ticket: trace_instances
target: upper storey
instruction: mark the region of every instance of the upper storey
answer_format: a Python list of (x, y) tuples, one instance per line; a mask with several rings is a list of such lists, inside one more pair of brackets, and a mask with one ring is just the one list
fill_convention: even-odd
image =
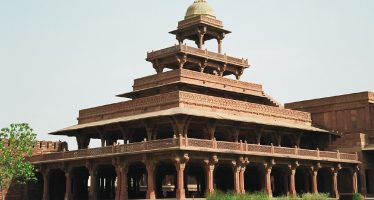
[[(162, 73), (165, 68), (174, 69), (187, 69), (204, 73), (212, 74), (220, 76), (234, 75), (239, 80), (245, 69), (249, 67), (250, 65), (247, 59), (228, 56), (226, 54), (222, 54), (222, 42), (226, 34), (230, 33), (230, 31), (224, 29), (223, 24), (220, 20), (216, 19), (213, 9), (209, 6), (205, 0), (197, 0), (187, 10), (185, 18), (178, 23), (178, 28), (170, 33), (176, 35), (179, 45), (156, 51), (148, 52), (146, 60), (152, 63), (157, 73)], [(218, 53), (216, 53), (203, 49), (205, 42), (213, 39), (217, 40), (218, 48)], [(184, 40), (191, 40), (195, 42), (198, 48), (191, 47), (183, 44)]]

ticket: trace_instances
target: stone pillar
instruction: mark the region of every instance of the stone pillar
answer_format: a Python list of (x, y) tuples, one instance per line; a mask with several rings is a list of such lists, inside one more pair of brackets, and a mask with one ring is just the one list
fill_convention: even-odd
[(95, 167), (91, 167), (90, 169), (89, 167), (90, 180), (90, 184), (89, 199), (92, 200), (97, 200), (97, 168)]
[(294, 197), (297, 196), (296, 187), (295, 188), (296, 184), (295, 179), (296, 170), (298, 166), (298, 164), (292, 164), (290, 167), (290, 189), (289, 187), (290, 196)]
[(66, 185), (65, 196), (64, 200), (70, 200), (71, 198), (71, 173), (72, 172), (68, 171), (66, 173), (65, 171)]
[(264, 172), (265, 178), (265, 187), (264, 189), (266, 193), (267, 193), (270, 198), (274, 197), (273, 196), (272, 188), (271, 177), (272, 168), (275, 163), (274, 164), (272, 163), (264, 163), (264, 168), (265, 174)]
[(241, 194), (245, 194), (245, 174), (246, 166), (242, 166), (240, 170), (239, 176), (240, 184), (240, 192)]
[(105, 138), (101, 138), (101, 147), (105, 147)]
[(312, 184), (312, 193), (318, 193), (318, 172), (321, 167), (321, 164), (319, 163), (316, 164), (310, 167), (311, 174)]
[(238, 128), (233, 128), (231, 132), (232, 134), (232, 141), (235, 142), (239, 142), (239, 137), (240, 129)]
[(225, 36), (224, 32), (223, 34), (219, 35), (216, 37), (218, 45), (218, 53), (221, 54), (222, 52), (222, 43)]
[(196, 41), (197, 43), (198, 48), (201, 49), (203, 48), (204, 40), (204, 36), (206, 33), (207, 28), (205, 26), (203, 27), (199, 27), (198, 30), (198, 41)]
[(336, 167), (331, 169), (332, 175), (332, 190), (331, 195), (334, 199), (335, 198), (339, 199), (339, 195), (338, 186), (337, 180), (338, 172), (341, 168), (342, 167)]
[(186, 155), (182, 158), (176, 158), (175, 166), (177, 171), (177, 183), (176, 198), (179, 200), (185, 199), (185, 195), (184, 180), (184, 171), (186, 166), (186, 162), (189, 160), (188, 155)]
[(45, 170), (42, 174), (43, 174), (43, 181), (44, 179), (43, 186), (43, 198), (41, 199), (45, 200), (49, 200), (49, 170)]
[[(238, 194), (241, 193), (240, 184), (241, 186), (240, 181), (240, 176), (239, 178), (241, 168), (239, 164), (235, 162), (232, 162), (233, 176), (234, 192)], [(227, 184), (229, 184), (228, 182)]]
[(121, 178), (120, 182), (120, 186), (117, 186), (117, 188), (121, 188), (119, 190), (119, 200), (127, 200), (128, 198), (128, 180), (127, 176), (128, 172), (128, 166), (126, 165), (120, 167)]
[(210, 159), (204, 160), (204, 161), (206, 173), (206, 195), (209, 195), (214, 193), (214, 174), (215, 164), (219, 163), (218, 162), (218, 158), (215, 156), (214, 156), (209, 160)]
[(358, 170), (354, 169), (352, 171), (352, 187), (353, 187), (352, 189), (353, 193), (357, 193), (358, 191), (358, 176), (357, 178), (358, 174)]
[(319, 168), (317, 168), (313, 167), (311, 171), (312, 181), (312, 193), (316, 193), (314, 194), (318, 193), (318, 172)]
[(217, 37), (218, 49), (218, 53), (221, 54), (222, 52), (222, 40), (218, 38)]
[(154, 179), (155, 163), (151, 161), (147, 162), (146, 161), (147, 175), (147, 191), (146, 198), (149, 199), (156, 199), (154, 184)]

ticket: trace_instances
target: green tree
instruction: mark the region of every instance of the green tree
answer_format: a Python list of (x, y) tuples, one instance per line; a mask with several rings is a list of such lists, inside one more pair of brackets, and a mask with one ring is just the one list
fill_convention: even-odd
[[(9, 185), (11, 181), (15, 181), (20, 184), (24, 184), (29, 181), (36, 180), (35, 175), (35, 169), (25, 158), (32, 155), (34, 145), (36, 144), (36, 135), (26, 122), (20, 124), (11, 124), (10, 127), (4, 128), (0, 130), (0, 191), (4, 191)], [(2, 199), (5, 200), (5, 195), (2, 195)]]

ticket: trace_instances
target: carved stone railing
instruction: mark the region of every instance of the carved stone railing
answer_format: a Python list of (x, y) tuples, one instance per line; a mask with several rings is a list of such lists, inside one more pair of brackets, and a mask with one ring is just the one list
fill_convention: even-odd
[(210, 111), (210, 109), (227, 114), (240, 115), (244, 117), (251, 117), (253, 116), (258, 119), (260, 117), (271, 120), (277, 119), (276, 120), (284, 122), (289, 122), (295, 124), (311, 125), (311, 120), (310, 113), (287, 109), (236, 100), (229, 99), (182, 91), (173, 92), (136, 99), (129, 101), (82, 110), (79, 113), (79, 124), (81, 124), (103, 120), (145, 113), (155, 111), (162, 110), (164, 105), (165, 108), (181, 107), (188, 108), (189, 106)]
[(147, 55), (147, 60), (151, 60), (157, 58), (161, 56), (166, 56), (170, 54), (183, 53), (199, 56), (204, 56), (205, 59), (220, 61), (220, 62), (233, 64), (245, 67), (249, 67), (249, 63), (248, 59), (231, 57), (232, 56), (228, 56), (225, 54), (221, 54), (208, 51), (192, 47), (186, 45), (180, 44), (181, 45), (177, 45), (160, 50), (156, 51), (148, 52)]
[(135, 78), (133, 87), (134, 91), (136, 91), (151, 88), (176, 82), (181, 82), (189, 84), (221, 89), (221, 90), (230, 91), (260, 96), (264, 96), (262, 85), (230, 79), (214, 75), (192, 71), (193, 70), (179, 69), (175, 70), (136, 79)]
[(222, 28), (223, 26), (223, 25), (222, 21), (209, 17), (205, 16), (200, 15), (202, 16), (198, 16), (188, 19), (184, 19), (186, 20), (179, 21), (178, 26), (179, 29), (186, 27), (191, 24), (195, 24), (199, 22), (204, 23), (204, 22), (209, 24), (215, 26)]
[(86, 149), (81, 150), (56, 153), (43, 154), (27, 158), (30, 162), (35, 164), (47, 162), (56, 162), (74, 160), (116, 156), (121, 155), (125, 155), (131, 153), (141, 153), (172, 150), (179, 150), (219, 152), (224, 153), (242, 154), (272, 157), (287, 157), (296, 159), (315, 160), (323, 160), (339, 162), (358, 163), (358, 158), (357, 154), (351, 154), (336, 152), (331, 152), (315, 150), (309, 150), (296, 148), (290, 148), (252, 144), (248, 144), (245, 142), (231, 142), (211, 140), (194, 139), (183, 137), (174, 138), (159, 140), (147, 141), (135, 143), (98, 148)]

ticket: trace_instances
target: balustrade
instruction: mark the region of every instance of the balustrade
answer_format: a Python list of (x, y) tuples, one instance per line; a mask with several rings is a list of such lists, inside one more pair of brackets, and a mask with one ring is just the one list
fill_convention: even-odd
[(198, 151), (202, 148), (208, 149), (214, 151), (220, 152), (229, 150), (233, 153), (244, 154), (260, 154), (266, 156), (292, 156), (296, 158), (307, 159), (341, 160), (344, 161), (353, 161), (357, 162), (358, 158), (357, 154), (352, 154), (336, 152), (314, 150), (300, 149), (296, 147), (292, 148), (281, 147), (262, 145), (242, 143), (243, 142), (231, 142), (211, 140), (196, 139), (184, 137), (177, 138), (174, 138), (141, 142), (128, 144), (111, 146), (107, 147), (87, 149), (55, 153), (43, 154), (30, 157), (28, 159), (31, 163), (50, 162), (73, 159), (83, 159), (87, 157), (95, 157), (110, 156), (122, 154), (146, 151), (155, 150), (168, 150), (178, 148)]

